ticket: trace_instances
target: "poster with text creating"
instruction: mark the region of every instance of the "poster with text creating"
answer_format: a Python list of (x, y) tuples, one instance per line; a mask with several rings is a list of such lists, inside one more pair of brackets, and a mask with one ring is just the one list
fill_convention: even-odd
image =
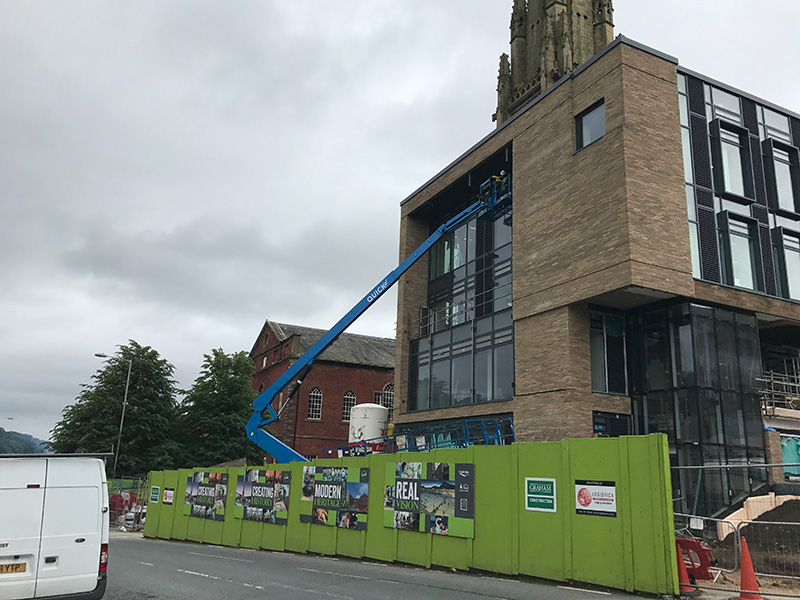
[(248, 469), (241, 474), (237, 476), (237, 481), (234, 516), (246, 520), (283, 525), (287, 524), (291, 471)]
[(224, 521), (228, 482), (228, 473), (197, 471), (187, 479), (184, 503), (184, 513), (190, 516), (218, 521)]
[(614, 481), (575, 480), (575, 505), (577, 514), (611, 517), (617, 517), (616, 504), (616, 493)]
[(398, 462), (387, 464), (384, 491), (384, 526), (397, 529), (458, 537), (474, 538), (474, 501), (475, 467), (470, 463), (440, 463)]
[(328, 467), (316, 466), (303, 466), (303, 476), (300, 515), (300, 521), (308, 523), (335, 526), (348, 529), (367, 530), (367, 515), (369, 495), (369, 468)]

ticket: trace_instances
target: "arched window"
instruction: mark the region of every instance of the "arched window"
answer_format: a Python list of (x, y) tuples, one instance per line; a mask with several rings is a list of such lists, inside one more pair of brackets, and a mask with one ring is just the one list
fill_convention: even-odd
[(349, 421), (352, 407), (356, 404), (356, 396), (354, 392), (349, 391), (344, 394), (343, 401), (342, 421)]
[(387, 383), (384, 388), (381, 401), (381, 405), (388, 409), (388, 420), (391, 422), (393, 418), (394, 386), (393, 383)]
[(321, 419), (322, 413), (322, 401), (323, 395), (321, 389), (314, 387), (309, 393), (309, 401), (307, 418), (317, 420)]

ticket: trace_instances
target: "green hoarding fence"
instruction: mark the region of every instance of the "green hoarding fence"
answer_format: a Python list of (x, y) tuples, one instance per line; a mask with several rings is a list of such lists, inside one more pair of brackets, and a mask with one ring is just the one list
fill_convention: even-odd
[[(467, 570), (476, 569), (510, 575), (525, 575), (559, 581), (575, 581), (652, 594), (678, 594), (678, 586), (667, 441), (663, 434), (614, 438), (565, 440), (554, 443), (517, 443), (505, 446), (473, 446), (462, 449), (444, 449), (421, 453), (377, 454), (364, 457), (320, 460), (306, 463), (252, 467), (291, 472), (286, 524), (263, 523), (240, 518), (236, 510), (237, 478), (251, 468), (200, 468), (150, 473), (151, 494), (158, 487), (157, 502), (149, 502), (144, 536), (277, 551), (307, 552)], [(446, 463), (454, 492), (445, 492), (464, 504), (455, 510), (465, 510), (466, 518), (451, 518), (447, 536), (427, 532), (435, 523), (421, 520), (417, 531), (394, 529), (394, 519), (403, 517), (386, 508), (387, 486), (397, 482), (388, 475), (400, 471), (400, 465), (421, 465), (425, 474), (437, 464)], [(366, 504), (366, 530), (311, 524), (311, 502), (304, 501), (304, 467), (346, 467), (347, 481), (356, 480), (369, 468)], [(208, 475), (211, 471), (228, 475), (224, 519), (192, 517), (186, 500), (187, 484), (198, 473)], [(469, 476), (474, 496), (460, 496), (458, 474)], [(172, 504), (164, 503), (172, 490)]]

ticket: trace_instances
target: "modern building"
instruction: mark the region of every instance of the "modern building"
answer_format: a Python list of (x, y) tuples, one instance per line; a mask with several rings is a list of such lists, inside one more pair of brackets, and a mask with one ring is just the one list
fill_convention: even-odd
[[(476, 218), (437, 243), (399, 282), (395, 387), (399, 400), (395, 422), (398, 430), (479, 417), (510, 417), (519, 441), (556, 441), (566, 438), (657, 432), (667, 433), (674, 466), (707, 468), (672, 470), (677, 511), (715, 515), (767, 484), (767, 470), (718, 467), (781, 462), (779, 432), (764, 432), (761, 400), (764, 374), (797, 376), (800, 348), (800, 115), (682, 67), (676, 59), (621, 36), (612, 41), (611, 1), (516, 0), (512, 13), (511, 58), (501, 57), (496, 128), (401, 203), (400, 258), (405, 258), (439, 225), (474, 201), (481, 183), (503, 170), (511, 175), (512, 208), (492, 219)], [(783, 433), (800, 430), (800, 412), (793, 411)], [(778, 469), (768, 472), (774, 484), (784, 479)]]
[[(394, 400), (394, 366), (395, 342), (391, 339), (344, 333), (319, 356), (290, 401), (287, 396), (291, 387), (284, 390), (278, 399), (276, 410), (282, 410), (281, 419), (269, 426), (277, 438), (308, 458), (324, 458), (324, 449), (348, 443), (350, 409), (356, 404), (376, 403), (387, 407), (392, 415)], [(320, 338), (326, 331), (311, 328), (277, 323), (267, 320), (257, 338), (250, 353), (255, 366), (255, 372), (252, 382), (253, 389), (261, 393)]]

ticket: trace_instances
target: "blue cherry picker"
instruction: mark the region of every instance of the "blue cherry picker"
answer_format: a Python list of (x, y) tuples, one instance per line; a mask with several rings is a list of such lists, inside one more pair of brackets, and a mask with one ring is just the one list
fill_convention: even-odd
[[(511, 202), (511, 188), (508, 174), (503, 172), (498, 176), (493, 176), (480, 185), (477, 201), (440, 226), (410, 255), (378, 284), (325, 334), (315, 343), (272, 384), (253, 401), (254, 412), (246, 425), (247, 437), (280, 463), (308, 460), (293, 449), (265, 431), (263, 427), (279, 420), (280, 414), (297, 390), (317, 357), (326, 349), (418, 260), (441, 238), (475, 216), (494, 220)], [(292, 387), (284, 404), (276, 411), (274, 405), (280, 393), (291, 383)]]

